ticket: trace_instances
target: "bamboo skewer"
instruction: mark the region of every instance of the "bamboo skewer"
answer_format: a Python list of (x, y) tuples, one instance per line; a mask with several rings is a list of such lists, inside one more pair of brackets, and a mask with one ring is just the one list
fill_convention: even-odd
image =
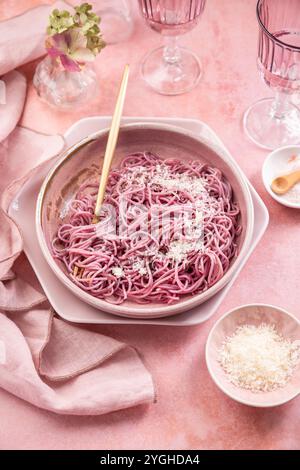
[[(123, 75), (112, 119), (112, 121), (109, 133), (104, 157), (102, 171), (100, 178), (99, 186), (96, 203), (92, 224), (98, 223), (102, 205), (104, 199), (107, 182), (112, 161), (114, 155), (119, 133), (121, 117), (124, 105), (129, 75), (129, 65), (127, 64), (124, 69)], [(74, 276), (77, 276), (81, 277), (85, 269), (75, 266), (73, 272)]]

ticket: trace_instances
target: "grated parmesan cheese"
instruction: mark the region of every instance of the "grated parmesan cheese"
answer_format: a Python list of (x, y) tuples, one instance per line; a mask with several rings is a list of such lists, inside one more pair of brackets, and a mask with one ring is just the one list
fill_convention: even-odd
[(194, 242), (196, 241), (190, 241), (176, 240), (170, 243), (168, 252), (166, 256), (176, 261), (181, 261), (185, 259), (187, 254), (192, 251), (202, 251), (204, 247), (203, 243), (201, 240)]
[(279, 334), (274, 325), (261, 324), (258, 327), (253, 325), (245, 325), (238, 327), (234, 334), (226, 338), (219, 352), (219, 361), (222, 367), (227, 374), (230, 381), (238, 387), (248, 389), (254, 392), (266, 392), (274, 390), (280, 387), (284, 387), (291, 377), (294, 370), (299, 363), (300, 355), (300, 351), (299, 342), (292, 342)]
[(115, 266), (112, 268), (112, 272), (115, 277), (119, 278), (124, 277), (124, 272), (122, 268), (117, 266)]
[(151, 179), (151, 183), (159, 185), (167, 189), (174, 191), (185, 191), (192, 195), (198, 195), (201, 193), (207, 194), (204, 184), (204, 180), (202, 178), (189, 176), (185, 174), (171, 174), (166, 166), (160, 165), (156, 165), (156, 171), (154, 175)]
[(134, 262), (132, 266), (134, 270), (139, 272), (140, 275), (144, 275), (147, 274), (147, 269), (146, 269), (143, 261), (141, 260), (137, 260), (139, 261)]
[(185, 191), (192, 195), (197, 196), (200, 192), (204, 195), (209, 195), (205, 187), (205, 182), (204, 178), (186, 175), (187, 174), (174, 174), (170, 173), (168, 166), (163, 164), (157, 164), (153, 173), (149, 173), (149, 169), (147, 167), (139, 166), (128, 168), (126, 176), (130, 181), (134, 181), (138, 184), (156, 184), (172, 191)]
[[(206, 183), (205, 178), (187, 175), (183, 173), (172, 174), (166, 164), (156, 164), (154, 171), (149, 171), (148, 167), (139, 166), (128, 168), (126, 172), (126, 178), (135, 183), (144, 185), (151, 184), (155, 184), (175, 192), (180, 190), (184, 191), (193, 196), (201, 194), (202, 198), (196, 202), (196, 208), (193, 219), (190, 212), (184, 217), (185, 236), (189, 237), (192, 241), (176, 240), (171, 242), (165, 255), (158, 253), (156, 247), (149, 249), (145, 252), (145, 256), (152, 257), (160, 261), (164, 258), (168, 258), (178, 262), (184, 261), (190, 251), (195, 251), (204, 252), (204, 242), (198, 238), (202, 238), (202, 227), (204, 214), (209, 217), (213, 215), (215, 211), (214, 206), (215, 199), (210, 196), (205, 186)], [(133, 265), (133, 269), (137, 271), (142, 275), (148, 274), (145, 266), (136, 261)]]

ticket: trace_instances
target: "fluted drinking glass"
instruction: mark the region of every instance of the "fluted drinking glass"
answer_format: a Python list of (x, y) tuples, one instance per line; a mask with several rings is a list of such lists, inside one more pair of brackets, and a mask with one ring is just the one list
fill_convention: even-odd
[(292, 99), (295, 94), (300, 92), (300, 0), (259, 0), (257, 4), (257, 16), (259, 25), (258, 68), (262, 77), (267, 85), (274, 91), (275, 96), (271, 98), (266, 98), (258, 101), (248, 108), (244, 116), (244, 128), (246, 133), (251, 140), (261, 147), (271, 149), (286, 145), (300, 143), (300, 109), (292, 103)]
[(141, 12), (148, 25), (155, 31), (161, 34), (165, 37), (165, 45), (154, 50), (147, 54), (142, 64), (142, 74), (147, 83), (156, 91), (163, 94), (174, 95), (184, 93), (189, 91), (197, 85), (202, 75), (202, 67), (197, 56), (189, 50), (178, 45), (178, 36), (187, 32), (197, 25), (205, 6), (206, 0), (138, 0)]

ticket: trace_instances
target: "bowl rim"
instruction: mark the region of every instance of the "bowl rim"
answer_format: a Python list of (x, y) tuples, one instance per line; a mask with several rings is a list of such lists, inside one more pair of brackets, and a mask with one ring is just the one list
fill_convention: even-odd
[[(151, 307), (151, 313), (147, 314), (147, 318), (156, 318), (166, 316), (174, 315), (193, 308), (207, 300), (224, 287), (231, 278), (238, 266), (240, 261), (247, 251), (251, 242), (254, 224), (254, 213), (253, 204), (250, 191), (245, 176), (229, 152), (218, 145), (213, 143), (207, 138), (200, 136), (193, 132), (171, 124), (144, 122), (137, 122), (120, 126), (122, 130), (132, 130), (147, 129), (172, 132), (178, 134), (178, 133), (201, 143), (216, 152), (219, 157), (223, 160), (233, 173), (239, 185), (245, 199), (247, 215), (247, 224), (245, 227), (245, 237), (240, 251), (238, 255), (223, 277), (215, 284), (204, 292), (169, 305), (162, 305)], [(35, 223), (38, 240), (44, 256), (48, 264), (52, 270), (59, 279), (65, 285), (76, 295), (86, 302), (101, 310), (105, 311), (109, 313), (132, 318), (145, 318), (145, 307), (133, 306), (128, 306), (112, 304), (103, 299), (99, 299), (86, 292), (76, 285), (72, 281), (57, 264), (53, 258), (47, 244), (42, 227), (42, 212), (44, 196), (48, 186), (53, 177), (64, 163), (65, 160), (74, 154), (82, 147), (90, 142), (108, 134), (110, 128), (107, 128), (90, 134), (63, 152), (47, 174), (44, 180), (37, 197)], [(153, 305), (149, 302), (149, 306)]]
[(262, 179), (266, 190), (271, 197), (280, 204), (290, 208), (300, 209), (300, 201), (297, 203), (289, 201), (283, 198), (281, 198), (272, 191), (268, 182), (266, 174), (267, 173), (267, 169), (270, 165), (274, 157), (282, 152), (287, 150), (291, 150), (297, 148), (300, 154), (300, 144), (295, 144), (293, 145), (288, 145), (280, 147), (274, 150), (268, 154), (264, 161), (262, 168)]
[(296, 322), (299, 327), (300, 325), (300, 320), (294, 315), (281, 307), (272, 304), (262, 303), (249, 303), (247, 304), (243, 304), (228, 311), (219, 318), (215, 323), (211, 329), (209, 333), (206, 341), (205, 350), (205, 355), (206, 365), (209, 373), (214, 382), (221, 391), (235, 401), (248, 406), (259, 408), (267, 408), (279, 406), (284, 404), (292, 400), (297, 397), (300, 393), (300, 386), (298, 391), (290, 397), (274, 402), (264, 403), (264, 404), (256, 402), (255, 400), (251, 401), (244, 400), (238, 396), (238, 387), (237, 389), (237, 394), (231, 393), (222, 383), (217, 377), (214, 371), (210, 357), (210, 353), (209, 352), (213, 336), (217, 328), (224, 319), (233, 314), (237, 311), (245, 308), (252, 307), (272, 308), (274, 310), (278, 311), (284, 315), (289, 317)]

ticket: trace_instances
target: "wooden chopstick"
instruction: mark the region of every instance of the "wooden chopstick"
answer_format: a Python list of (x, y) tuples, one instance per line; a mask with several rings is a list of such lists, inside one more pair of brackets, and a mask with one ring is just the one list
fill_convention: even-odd
[(103, 201), (104, 197), (109, 173), (117, 142), (119, 132), (121, 117), (123, 109), (126, 93), (128, 81), (129, 73), (129, 65), (127, 64), (124, 69), (123, 75), (117, 100), (114, 112), (110, 129), (106, 148), (104, 158), (97, 198), (94, 214), (94, 217), (92, 223), (97, 223), (99, 219), (101, 208)]
[[(109, 173), (117, 142), (120, 127), (120, 123), (126, 94), (129, 74), (129, 65), (127, 64), (124, 69), (122, 80), (120, 86), (120, 88), (113, 115), (104, 157), (103, 165), (99, 185), (96, 204), (92, 223), (95, 224), (99, 221), (100, 212), (104, 197)], [(80, 268), (76, 264), (73, 271), (74, 276), (81, 278), (84, 272), (84, 268)]]

